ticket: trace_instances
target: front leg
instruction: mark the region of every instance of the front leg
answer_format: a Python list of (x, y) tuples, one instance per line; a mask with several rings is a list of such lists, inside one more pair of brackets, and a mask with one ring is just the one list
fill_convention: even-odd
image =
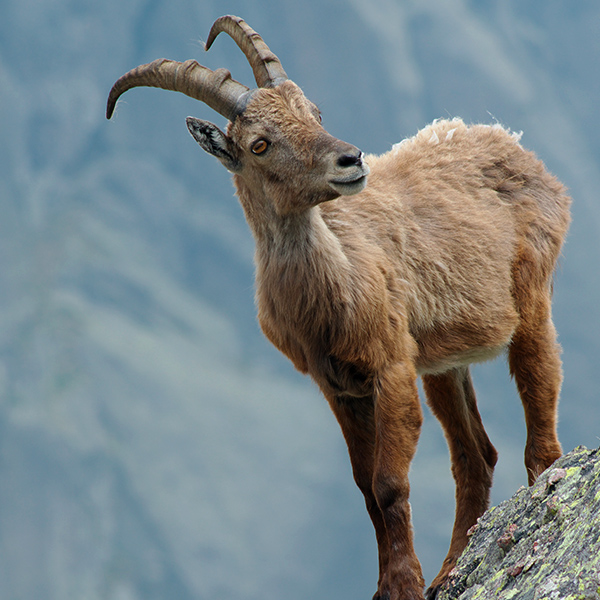
[(387, 368), (380, 373), (376, 385), (374, 411), (376, 431), (373, 482), (373, 491), (384, 521), (388, 539), (388, 560), (387, 569), (380, 582), (378, 597), (384, 600), (405, 600), (422, 599), (424, 583), (421, 567), (414, 550), (410, 508), (408, 471), (416, 449), (423, 418), (417, 390), (415, 369), (412, 364), (400, 363)]
[(382, 515), (373, 492), (373, 479), (375, 444), (374, 400), (372, 396), (364, 397), (356, 397), (345, 395), (333, 395), (327, 397), (331, 407), (340, 425), (347, 444), (355, 483), (364, 495), (366, 507), (375, 529), (379, 558), (379, 587), (388, 565), (388, 539)]

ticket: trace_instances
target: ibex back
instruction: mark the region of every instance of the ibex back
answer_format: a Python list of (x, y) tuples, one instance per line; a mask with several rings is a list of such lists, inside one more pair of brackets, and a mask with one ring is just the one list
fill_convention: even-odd
[(448, 441), (456, 487), (456, 516), (448, 555), (426, 594), (433, 599), (466, 544), (468, 530), (487, 507), (497, 453), (483, 428), (468, 366), (506, 352), (523, 403), (527, 428), (525, 463), (530, 483), (562, 453), (555, 429), (562, 368), (551, 315), (552, 275), (569, 222), (569, 200), (564, 189), (535, 156), (520, 146), (518, 137), (497, 126), (466, 126), (461, 120), (437, 121), (385, 155), (364, 157), (358, 149), (329, 135), (322, 126), (319, 111), (287, 76), (276, 56), (243, 20), (229, 16), (217, 19), (209, 35), (207, 49), (221, 31), (230, 35), (247, 56), (259, 87), (251, 90), (232, 79), (227, 70), (212, 71), (196, 63), (161, 60), (134, 69), (117, 81), (109, 97), (107, 114), (110, 118), (119, 95), (134, 86), (152, 86), (179, 91), (202, 101), (230, 120), (226, 134), (211, 123), (190, 117), (186, 122), (195, 140), (234, 174), (235, 187), (256, 242), (256, 290), (259, 320), (264, 333), (299, 369), (314, 379), (329, 402), (347, 441), (353, 472), (376, 530), (380, 570), (376, 600), (422, 599), (423, 583), (421, 568), (414, 551), (410, 516), (408, 471), (423, 422), (416, 380), (421, 374), (429, 407), (440, 421)]

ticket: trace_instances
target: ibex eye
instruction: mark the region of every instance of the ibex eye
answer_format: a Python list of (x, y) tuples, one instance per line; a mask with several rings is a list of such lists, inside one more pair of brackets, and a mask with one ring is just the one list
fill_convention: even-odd
[(253, 153), (257, 155), (263, 154), (267, 149), (269, 145), (268, 141), (264, 139), (260, 139), (252, 144), (251, 149), (252, 153)]

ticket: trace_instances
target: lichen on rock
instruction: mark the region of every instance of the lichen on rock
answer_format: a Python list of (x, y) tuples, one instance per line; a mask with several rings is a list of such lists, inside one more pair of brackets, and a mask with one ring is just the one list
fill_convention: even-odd
[(508, 599), (529, 600), (600, 600), (600, 449), (590, 450), (584, 447), (579, 447), (558, 460), (540, 476), (532, 487), (519, 489), (511, 499), (487, 511), (470, 532), (470, 541), (447, 582), (438, 593), (437, 600)]

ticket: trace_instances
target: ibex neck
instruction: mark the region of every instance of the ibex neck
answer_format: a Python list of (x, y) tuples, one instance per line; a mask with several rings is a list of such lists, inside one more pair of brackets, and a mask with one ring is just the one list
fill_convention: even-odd
[(339, 239), (330, 229), (323, 219), (320, 207), (316, 206), (301, 213), (272, 219), (263, 227), (260, 236), (257, 236), (257, 260), (277, 260), (282, 262), (282, 269), (287, 265), (293, 268), (298, 268), (303, 264), (309, 271), (309, 276), (339, 279), (347, 274), (349, 264)]
[(269, 198), (255, 193), (251, 193), (242, 180), (236, 177), (236, 185), (241, 204), (257, 245), (257, 254), (274, 253), (280, 256), (287, 256), (291, 259), (300, 257), (318, 249), (332, 254), (332, 260), (346, 262), (339, 240), (323, 220), (320, 207), (318, 205), (294, 214), (280, 215), (275, 211), (274, 204)]
[(273, 343), (289, 356), (300, 370), (305, 371), (308, 367), (304, 363), (305, 359), (316, 360), (316, 355), (306, 354), (306, 349), (317, 345), (326, 356), (333, 351), (333, 347), (342, 347), (347, 334), (345, 324), (354, 322), (349, 316), (361, 294), (350, 263), (341, 242), (322, 217), (321, 210), (318, 206), (300, 214), (269, 222), (267, 235), (257, 237), (255, 258), (256, 264), (257, 299), (259, 318), (262, 328)]
[(341, 242), (323, 218), (320, 206), (316, 206), (295, 214), (283, 216), (276, 214), (274, 210), (264, 207), (259, 208), (254, 204), (249, 208), (244, 206), (247, 220), (252, 230), (256, 244), (255, 258), (257, 269), (257, 278), (261, 285), (273, 286), (270, 292), (278, 295), (283, 294), (289, 298), (290, 292), (301, 296), (319, 289), (324, 302), (332, 290), (336, 289), (338, 294), (352, 287), (351, 277), (352, 269)]

